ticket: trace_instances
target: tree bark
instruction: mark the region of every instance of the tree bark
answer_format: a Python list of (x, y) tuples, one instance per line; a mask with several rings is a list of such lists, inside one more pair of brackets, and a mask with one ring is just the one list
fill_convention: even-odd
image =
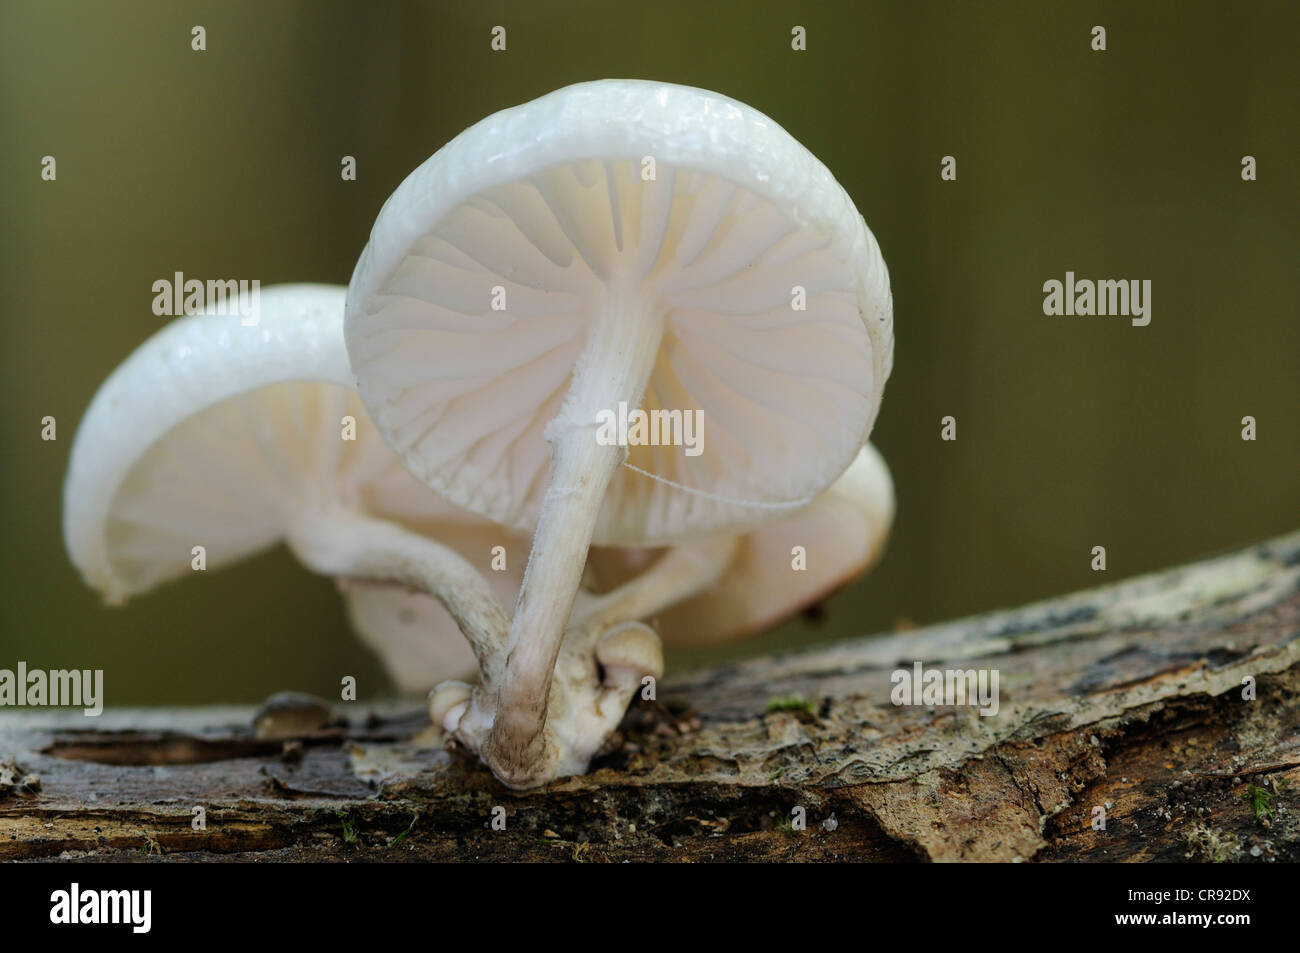
[[(1013, 610), (696, 672), (662, 683), (655, 702), (635, 701), (614, 746), (587, 774), (524, 793), (504, 789), (481, 766), (434, 747), (419, 703), (335, 706), (341, 722), (282, 741), (257, 740), (250, 708), (110, 710), (97, 719), (51, 711), (0, 714), (0, 859), (457, 860), (864, 860), (1003, 861), (1300, 860), (1300, 532), (1233, 554)], [(918, 663), (931, 670), (997, 670), (1000, 711), (985, 718), (968, 705), (895, 706), (890, 675)]]

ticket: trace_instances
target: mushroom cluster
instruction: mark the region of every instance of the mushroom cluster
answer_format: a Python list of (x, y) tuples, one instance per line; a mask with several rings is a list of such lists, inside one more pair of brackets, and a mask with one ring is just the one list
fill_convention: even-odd
[[(892, 309), (887, 270), (873, 237), (847, 194), (821, 162), (768, 117), (716, 93), (660, 83), (609, 80), (575, 85), (489, 117), (465, 131), (407, 177), (382, 208), (347, 289), (291, 286), (264, 291), (258, 328), (242, 328), (213, 313), (180, 318), (139, 349), (104, 384), (79, 428), (64, 496), (68, 548), (87, 581), (114, 598), (142, 591), (188, 568), (194, 540), (206, 540), (217, 564), (284, 541), (308, 568), (340, 580), (355, 626), (407, 689), (476, 668), (476, 682), (442, 681), (430, 696), (430, 714), (457, 746), (476, 752), (505, 785), (523, 788), (586, 769), (644, 679), (663, 670), (655, 618), (668, 641), (695, 642), (743, 637), (814, 601), (876, 559), (893, 517), (889, 473), (868, 441), (892, 362)], [(664, 421), (695, 415), (699, 442), (609, 440), (603, 423), (631, 409)], [(526, 547), (532, 542), (523, 574), (489, 566), (495, 547)], [(353, 440), (339, 435), (342, 419), (354, 422)]]

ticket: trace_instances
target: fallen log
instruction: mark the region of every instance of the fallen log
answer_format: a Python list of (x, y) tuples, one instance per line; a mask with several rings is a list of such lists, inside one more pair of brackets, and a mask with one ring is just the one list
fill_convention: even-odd
[[(588, 773), (529, 792), (507, 791), (481, 766), (430, 743), (426, 717), (416, 702), (334, 706), (335, 723), (299, 730), (293, 739), (258, 737), (252, 708), (106, 710), (100, 718), (50, 711), (0, 714), (0, 859), (153, 860), (626, 860), (1239, 861), (1300, 859), (1300, 532), (1235, 553), (1010, 611), (742, 662), (664, 681), (654, 701), (635, 701), (612, 747)], [(998, 711), (985, 716), (973, 705), (895, 705), (891, 697), (918, 663), (926, 670), (997, 673)]]

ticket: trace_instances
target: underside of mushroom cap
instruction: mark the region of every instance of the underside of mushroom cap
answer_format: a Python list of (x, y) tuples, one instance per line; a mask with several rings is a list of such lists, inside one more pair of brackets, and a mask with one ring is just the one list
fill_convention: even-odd
[[(96, 393), (77, 431), (64, 488), (64, 537), (70, 556), (88, 584), (115, 603), (190, 570), (194, 546), (204, 546), (206, 569), (232, 563), (282, 540), (289, 516), (324, 490), (343, 497), (370, 495), (402, 514), (428, 517), (455, 510), (408, 475), (370, 426), (353, 388), (341, 330), (345, 290), (335, 286), (289, 285), (261, 290), (258, 324), (247, 327), (230, 314), (202, 313), (176, 319), (144, 343), (115, 370)], [(356, 441), (342, 440), (343, 417), (349, 414), (357, 418)]]
[(849, 197), (824, 165), (767, 116), (715, 93), (662, 83), (608, 80), (574, 86), (491, 116), (465, 131), (409, 176), (383, 207), (349, 287), (346, 338), (363, 399), (376, 423), (413, 473), (453, 502), (503, 525), (531, 531), (549, 482), (546, 425), (563, 414), (569, 383), (593, 326), (612, 310), (641, 309), (663, 315), (663, 338), (640, 409), (698, 413), (702, 452), (690, 456), (682, 445), (630, 446), (627, 462), (610, 484), (595, 530), (595, 542), (652, 545), (718, 531), (742, 531), (815, 496), (851, 463), (872, 428), (892, 361), (892, 311), (887, 272), (878, 247)]

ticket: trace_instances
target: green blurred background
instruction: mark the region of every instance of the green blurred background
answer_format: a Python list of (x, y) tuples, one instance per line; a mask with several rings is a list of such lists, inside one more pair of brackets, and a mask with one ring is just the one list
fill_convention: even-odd
[[(0, 195), (3, 199), (0, 371), (0, 666), (105, 668), (109, 704), (255, 700), (285, 687), (335, 695), (341, 674), (357, 675), (363, 700), (388, 690), (378, 664), (349, 634), (332, 584), (303, 572), (283, 549), (107, 610), (81, 582), (63, 552), (59, 491), (76, 424), (105, 375), (162, 323), (151, 313), (152, 281), (179, 271), (195, 276), (345, 283), (382, 201), (409, 171), (474, 120), (572, 82), (613, 76), (657, 79), (718, 90), (770, 114), (825, 162), (856, 201), (885, 251), (895, 296), (896, 361), (874, 437), (897, 481), (898, 519), (882, 566), (829, 601), (821, 623), (800, 619), (730, 652), (753, 652), (935, 621), (1091, 586), (1279, 534), (1300, 526), (1300, 285), (1298, 4), (955, 2), (700, 3), (516, 2), (4, 2), (0, 7)], [(1118, 318), (1044, 318), (1041, 285), (1071, 269), (1080, 277), (1151, 278), (1154, 320), (1141, 330)], [(1091, 546), (1106, 545), (1110, 570), (1102, 577), (1089, 569)], [(340, 156), (357, 156), (359, 181), (340, 181)], [(939, 441), (940, 417), (958, 418), (958, 442)], [(677, 668), (718, 658), (716, 650), (669, 658)], [(40, 441), (42, 416), (58, 418), (58, 442)], [(941, 156), (957, 157), (958, 181), (940, 181)], [(790, 51), (792, 25), (807, 27), (808, 51)], [(1090, 51), (1092, 25), (1107, 27), (1108, 51)], [(508, 51), (490, 51), (490, 28), (507, 27)], [(1260, 439), (1240, 440), (1240, 418), (1255, 415)], [(1244, 154), (1257, 156), (1259, 181), (1241, 181)], [(207, 28), (207, 52), (190, 51), (190, 28)], [(57, 158), (58, 181), (41, 181), (40, 158)]]

